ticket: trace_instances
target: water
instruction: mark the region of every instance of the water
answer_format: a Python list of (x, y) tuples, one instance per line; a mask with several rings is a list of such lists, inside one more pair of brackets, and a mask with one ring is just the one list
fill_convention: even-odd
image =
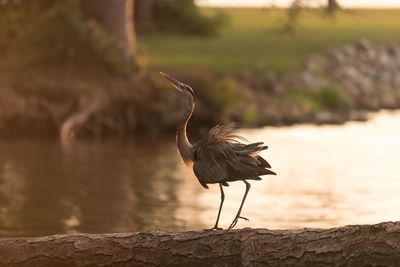
[[(220, 199), (218, 186), (212, 185), (208, 191), (201, 187), (191, 172), (184, 165), (177, 154), (174, 137), (170, 136), (157, 141), (152, 140), (108, 141), (89, 141), (64, 144), (55, 140), (0, 140), (0, 236), (30, 236), (78, 232), (126, 232), (156, 229), (193, 230), (211, 227), (214, 222)], [(261, 181), (253, 181), (242, 215), (250, 218), (250, 222), (240, 221), (238, 227), (296, 228), (305, 227), (331, 227), (349, 224), (375, 223), (390, 220), (400, 220), (400, 178), (400, 165), (397, 157), (400, 150), (400, 112), (379, 112), (368, 123), (352, 122), (342, 126), (325, 126), (319, 127), (310, 125), (276, 128), (268, 127), (261, 129), (239, 131), (248, 139), (255, 141), (264, 140), (271, 148), (263, 153), (279, 176), (267, 176)], [(243, 182), (237, 182), (225, 189), (226, 199), (221, 219), (222, 226), (228, 227), (239, 205), (245, 187)]]

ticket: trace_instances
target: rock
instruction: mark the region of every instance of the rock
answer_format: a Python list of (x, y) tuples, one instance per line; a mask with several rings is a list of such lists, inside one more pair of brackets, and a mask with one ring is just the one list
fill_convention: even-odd
[(328, 84), (329, 83), (325, 80), (315, 75), (308, 71), (303, 71), (299, 76), (299, 83), (302, 87), (310, 89), (312, 91), (317, 91)]
[(306, 61), (304, 65), (304, 67), (305, 71), (313, 73), (320, 73), (326, 63), (326, 59), (322, 56), (313, 54), (315, 55), (311, 55)]
[(338, 51), (334, 51), (332, 54), (333, 61), (337, 63), (337, 64), (341, 64), (345, 62), (346, 60), (346, 56), (341, 52), (343, 51), (336, 50)]
[[(375, 64), (382, 66), (380, 67), (385, 67), (391, 64), (391, 60), (392, 58), (387, 54), (385, 50), (381, 51), (379, 51), (376, 58)], [(373, 63), (372, 61), (371, 63)]]
[(363, 38), (359, 40), (355, 46), (359, 51), (364, 51), (373, 50), (373, 48), (371, 44), (368, 39)]
[[(311, 55), (305, 63), (304, 68), (300, 73), (281, 75), (265, 74), (265, 82), (261, 82), (269, 89), (261, 90), (270, 98), (276, 95), (275, 102), (269, 102), (262, 116), (269, 119), (260, 118), (263, 121), (267, 121), (276, 124), (290, 124), (300, 122), (315, 122), (319, 124), (333, 123), (338, 124), (350, 119), (359, 121), (363, 121), (367, 119), (365, 112), (357, 111), (362, 109), (371, 110), (378, 110), (382, 108), (400, 108), (400, 46), (392, 46), (374, 45), (366, 39), (362, 39), (355, 44), (343, 46), (332, 51), (325, 55)], [(321, 111), (313, 106), (312, 100), (318, 103), (318, 96), (322, 89), (328, 87), (342, 89), (348, 96), (352, 106), (356, 111), (340, 110), (336, 108), (335, 110)], [(293, 89), (303, 91), (305, 95), (296, 97), (310, 97), (312, 101), (303, 101), (297, 99), (298, 103), (284, 102), (292, 97), (287, 93)], [(259, 106), (263, 106), (266, 100), (260, 100)], [(249, 88), (255, 88), (250, 82)], [(254, 82), (260, 84), (260, 80)]]
[(355, 121), (366, 121), (368, 118), (368, 116), (366, 112), (362, 111), (352, 111), (349, 116), (350, 118), (350, 120)]
[(344, 88), (351, 95), (356, 108), (366, 108), (375, 110), (382, 108), (394, 108), (400, 106), (400, 75), (400, 47), (396, 46), (381, 46), (373, 45), (367, 39), (362, 39), (354, 45), (346, 45), (331, 52), (327, 57), (334, 57), (329, 62), (329, 66), (325, 68), (326, 77), (328, 81), (335, 83)]
[(350, 59), (356, 56), (357, 55), (357, 51), (354, 46), (350, 45), (345, 45), (344, 47), (343, 45), (342, 52), (344, 56), (346, 56), (347, 59)]
[(318, 124), (342, 124), (346, 121), (346, 117), (343, 114), (335, 113), (328, 111), (320, 111), (322, 112), (318, 112), (315, 116), (315, 123)]

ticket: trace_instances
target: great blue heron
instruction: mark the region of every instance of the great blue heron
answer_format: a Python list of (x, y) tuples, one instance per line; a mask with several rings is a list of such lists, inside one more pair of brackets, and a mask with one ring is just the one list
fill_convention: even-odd
[(186, 131), (187, 124), (194, 110), (195, 104), (195, 100), (194, 93), (191, 87), (177, 80), (162, 72), (159, 73), (172, 83), (172, 85), (186, 97), (187, 103), (186, 111), (183, 116), (178, 125), (176, 139), (179, 152), (184, 162), (188, 165), (193, 165), (193, 170), (195, 175), (200, 183), (204, 188), (208, 189), (208, 184), (213, 184), (218, 183), (221, 195), (221, 200), (216, 221), (213, 229), (219, 229), (218, 224), (225, 196), (224, 195), (223, 186), (229, 186), (228, 182), (238, 181), (240, 180), (245, 183), (246, 189), (238, 211), (234, 219), (228, 229), (232, 229), (237, 223), (239, 219), (249, 220), (241, 215), (241, 211), (250, 187), (250, 183), (246, 180), (262, 180), (259, 176), (266, 175), (276, 175), (270, 170), (271, 166), (265, 159), (258, 155), (260, 151), (267, 149), (262, 142), (247, 144), (239, 143), (245, 138), (232, 134), (235, 128), (235, 124), (230, 124), (223, 126), (217, 126), (211, 129), (205, 137), (195, 144), (191, 144), (188, 139)]

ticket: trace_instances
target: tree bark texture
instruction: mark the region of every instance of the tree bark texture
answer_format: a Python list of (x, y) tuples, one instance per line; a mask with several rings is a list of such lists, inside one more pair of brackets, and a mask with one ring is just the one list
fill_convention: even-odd
[(252, 229), (248, 228), (237, 230), (175, 232), (157, 231), (139, 233), (58, 235), (45, 237), (27, 238), (0, 239), (0, 266), (158, 266), (292, 266), (400, 266), (400, 222), (387, 222), (374, 225), (358, 225), (329, 229), (270, 230), (264, 229)]

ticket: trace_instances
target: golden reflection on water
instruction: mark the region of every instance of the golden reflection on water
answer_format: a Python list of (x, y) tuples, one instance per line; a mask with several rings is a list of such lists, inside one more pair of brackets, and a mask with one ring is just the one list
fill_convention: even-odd
[[(169, 229), (182, 230), (207, 228), (213, 226), (220, 199), (218, 186), (212, 185), (209, 190), (203, 189), (192, 174), (179, 159), (173, 136), (158, 140), (104, 141), (71, 142), (67, 147), (55, 140), (28, 140), (0, 141), (0, 236), (23, 236), (75, 232), (124, 232), (157, 229)], [(400, 205), (400, 181), (398, 177), (400, 170), (397, 155), (400, 148), (400, 112), (380, 112), (367, 123), (353, 122), (340, 126), (318, 126), (307, 125), (277, 128), (269, 127), (261, 129), (244, 129), (239, 132), (251, 141), (264, 141), (271, 147), (263, 153), (279, 176), (267, 176), (261, 181), (254, 181), (242, 214), (249, 218), (250, 222), (240, 221), (238, 227), (296, 228), (301, 227), (328, 227), (359, 223), (371, 223), (400, 219), (397, 209)], [(220, 223), (225, 227), (229, 225), (240, 203), (245, 188), (244, 183), (238, 181), (225, 188), (226, 198)]]
[(265, 155), (272, 163), (279, 176), (269, 178), (255, 186), (247, 204), (247, 215), (253, 219), (249, 225), (253, 227), (267, 227), (271, 228), (294, 227), (328, 227), (358, 223), (373, 223), (390, 220), (399, 220), (398, 206), (400, 208), (400, 182), (399, 178), (400, 166), (397, 156), (400, 148), (400, 112), (381, 112), (368, 123), (352, 122), (342, 126), (301, 126), (244, 131), (244, 135), (251, 140), (264, 140), (272, 147)]

